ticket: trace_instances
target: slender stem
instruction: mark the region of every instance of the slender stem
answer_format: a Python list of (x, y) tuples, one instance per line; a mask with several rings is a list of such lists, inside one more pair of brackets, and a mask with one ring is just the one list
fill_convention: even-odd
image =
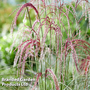
[[(29, 19), (30, 27), (31, 29), (32, 27), (31, 18), (29, 12), (28, 7), (26, 7)], [(32, 38), (34, 38), (34, 32), (32, 30)], [(25, 4), (26, 2), (26, 0), (25, 0)]]
[[(56, 61), (55, 65), (56, 63), (55, 68), (55, 74), (57, 74), (57, 52), (56, 54)], [(56, 31), (56, 35), (55, 39), (56, 45), (55, 44), (56, 47), (56, 51), (57, 49), (57, 33)]]
[(51, 24), (50, 27), (50, 46), (49, 46), (51, 50), (50, 55), (50, 69), (51, 67), (51, 60), (52, 48), (52, 44), (51, 46), (52, 42), (52, 38), (51, 34), (52, 36), (51, 28)]
[[(31, 29), (32, 27), (31, 18), (29, 12), (28, 7), (26, 7), (27, 9), (29, 19), (30, 25)], [(34, 32), (32, 30), (32, 38), (34, 38)]]
[[(45, 74), (45, 90), (46, 90), (46, 72)], [(46, 61), (45, 63), (45, 71), (46, 69)]]
[[(42, 37), (43, 39), (43, 34), (42, 25), (41, 28)], [(38, 15), (40, 23), (41, 26), (41, 20), (39, 14)]]
[(27, 9), (29, 19), (30, 25), (31, 29), (32, 27), (32, 25), (30, 16), (29, 12), (28, 7), (26, 7)]
[[(28, 7), (26, 7), (28, 14), (30, 25), (30, 27), (32, 27), (31, 20), (29, 12)], [(26, 4), (26, 0), (25, 0), (25, 2)]]
[(45, 90), (46, 90), (46, 74), (45, 76)]
[[(46, 15), (46, 2), (44, 1), (45, 13), (45, 17)], [(45, 24), (47, 25), (47, 21), (45, 21)], [(45, 63), (45, 70), (46, 68), (46, 61)], [(45, 25), (45, 29), (47, 29), (47, 26), (46, 27)]]

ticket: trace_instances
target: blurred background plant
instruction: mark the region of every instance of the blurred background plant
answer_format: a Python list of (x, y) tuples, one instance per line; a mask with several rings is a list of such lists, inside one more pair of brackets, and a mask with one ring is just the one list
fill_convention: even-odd
[[(21, 69), (24, 75), (24, 78), (35, 78), (34, 76), (38, 73), (39, 82), (38, 89), (40, 90), (44, 89), (45, 90), (59, 90), (59, 88), (56, 89), (55, 84), (58, 88), (57, 81), (58, 81), (60, 88), (60, 90), (89, 90), (90, 88), (90, 83), (89, 79), (90, 79), (89, 69), (88, 67), (89, 65), (87, 60), (90, 60), (89, 55), (90, 57), (90, 45), (86, 43), (90, 43), (90, 34), (89, 21), (89, 17), (88, 10), (85, 5), (86, 4), (86, 0), (84, 1), (85, 3), (74, 2), (70, 2), (64, 3), (63, 4), (64, 0), (62, 0), (62, 2), (61, 6), (59, 6), (60, 2), (58, 3), (53, 0), (52, 6), (50, 6), (51, 4), (51, 0), (47, 1), (48, 0), (40, 0), (37, 4), (37, 0), (35, 0), (36, 2), (33, 2), (33, 0), (1, 0), (0, 7), (0, 63), (0, 79), (1, 81), (2, 77), (9, 78), (18, 78), (17, 74)], [(37, 5), (37, 9), (40, 15), (40, 20), (42, 21), (37, 22), (34, 27), (36, 34), (38, 30), (37, 28), (41, 28), (42, 32), (40, 32), (40, 36), (37, 42), (37, 36), (38, 35), (34, 34), (34, 39), (33, 39), (30, 31), (31, 29), (30, 21), (31, 18), (31, 24), (33, 24), (36, 19), (36, 14), (35, 14), (33, 9), (29, 8), (28, 8), (30, 13), (30, 20), (29, 18), (27, 13), (27, 9), (24, 9), (18, 17), (17, 22), (17, 24), (13, 31), (13, 38), (10, 32), (11, 28), (11, 24), (14, 22), (14, 18), (18, 9), (15, 8), (20, 8), (25, 2), (30, 2), (35, 5), (35, 8)], [(18, 68), (17, 69), (20, 58), (26, 58), (25, 69), (25, 73), (22, 69)], [(28, 87), (14, 87), (15, 90), (21, 90), (25, 89), (27, 90), (30, 88)], [(10, 87), (6, 89), (6, 87), (2, 87), (2, 82), (0, 82), (0, 88), (6, 90), (10, 89), (12, 90), (14, 88)], [(74, 54), (77, 54), (79, 60), (76, 61), (79, 63), (78, 65), (74, 63), (76, 58)], [(32, 56), (25, 57), (25, 52), (27, 55), (26, 51), (32, 53)], [(38, 52), (38, 55), (35, 56), (33, 49), (32, 50), (33, 46)], [(18, 47), (17, 46), (21, 44), (21, 43), (23, 43), (18, 49), (14, 49)], [(39, 52), (36, 47), (37, 43), (39, 46)], [(46, 38), (45, 36), (46, 32), (44, 30), (48, 31)], [(83, 71), (84, 74), (81, 76), (80, 72)], [(57, 33), (58, 32), (61, 37), (57, 36), (56, 37)], [(24, 46), (29, 43), (28, 48)], [(15, 63), (16, 67), (12, 68), (14, 63)], [(32, 46), (31, 51), (27, 50)], [(42, 28), (39, 26), (42, 22)], [(42, 33), (43, 32), (44, 33), (44, 37), (42, 37)], [(43, 45), (42, 45), (44, 42), (44, 49), (42, 49)], [(11, 45), (14, 46), (11, 51)], [(56, 31), (58, 29), (60, 29), (60, 32)], [(88, 71), (84, 72), (84, 68), (86, 71), (88, 68)], [(28, 41), (29, 40), (35, 44), (29, 42)], [(22, 64), (23, 69), (24, 68), (24, 64)], [(28, 42), (26, 43), (24, 43), (23, 42), (27, 41)], [(87, 74), (87, 78), (85, 74), (85, 72)], [(47, 74), (48, 72), (52, 75)], [(51, 30), (46, 30), (49, 28)], [(45, 42), (44, 41), (43, 43), (44, 39), (46, 39)], [(80, 39), (80, 41), (79, 41), (76, 39)], [(84, 47), (86, 51), (83, 50)], [(40, 54), (43, 52), (43, 55)], [(17, 3), (19, 6), (17, 7)], [(59, 15), (61, 15), (61, 19), (60, 17)], [(26, 49), (22, 49), (25, 47)], [(16, 60), (17, 58), (17, 64)], [(87, 62), (84, 61), (86, 60)], [(77, 72), (80, 71), (79, 73)]]
[[(15, 15), (15, 13), (13, 11), (18, 7), (16, 6), (17, 2), (13, 0), (0, 0), (0, 89), (3, 90), (8, 90), (13, 89), (12, 87), (7, 87), (9, 88), (5, 87), (2, 87), (2, 78), (16, 78), (16, 69), (11, 66), (13, 66), (13, 62), (15, 57), (15, 51), (12, 51), (10, 54), (10, 48), (13, 42), (13, 39), (10, 33), (11, 27), (12, 22)], [(22, 20), (22, 18), (18, 18), (17, 25), (17, 26), (19, 25), (21, 20)], [(16, 35), (15, 31), (13, 35), (15, 37)], [(21, 88), (22, 90), (22, 87), (19, 87), (20, 90)], [(15, 87), (13, 88), (16, 89), (14, 88), (19, 88), (17, 87)], [(14, 47), (13, 49), (15, 49)], [(13, 12), (13, 15), (12, 13)], [(16, 30), (17, 32), (17, 29)]]
[[(12, 4), (12, 0), (0, 0), (0, 61), (2, 61), (9, 65), (12, 65), (13, 64), (14, 56), (15, 58), (15, 53), (9, 53), (11, 44), (13, 43), (13, 40), (11, 36), (10, 35), (11, 26), (13, 19), (15, 15), (15, 11), (13, 10), (15, 10), (17, 6), (16, 7), (17, 2), (14, 1), (16, 0), (13, 0), (13, 2)], [(23, 15), (21, 19), (20, 16), (17, 21), (17, 27), (20, 23), (21, 20), (22, 22)], [(22, 2), (24, 2), (23, 0)], [(18, 1), (19, 3), (19, 0)], [(17, 32), (17, 29), (16, 30)], [(14, 35), (15, 37), (15, 34)]]

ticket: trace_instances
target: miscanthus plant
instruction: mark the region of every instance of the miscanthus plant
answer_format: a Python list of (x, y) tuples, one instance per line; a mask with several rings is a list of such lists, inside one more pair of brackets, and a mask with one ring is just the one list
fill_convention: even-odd
[[(71, 0), (73, 1), (69, 3), (65, 3), (67, 2), (63, 0), (31, 0), (31, 1), (20, 6), (20, 7), (17, 12), (12, 25), (12, 29), (16, 28), (17, 19), (21, 12), (24, 15), (23, 22), (20, 28), (18, 28), (17, 35), (17, 36), (12, 46), (13, 47), (16, 41), (19, 40), (17, 48), (16, 47), (17, 52), (14, 61), (14, 66), (17, 66), (18, 70), (18, 75), (19, 73), (21, 78), (25, 75), (27, 75), (26, 70), (35, 72), (35, 76), (32, 77), (37, 79), (36, 80), (34, 84), (32, 84), (32, 89), (30, 86), (30, 90), (35, 90), (37, 85), (38, 86), (38, 90), (89, 90), (90, 88), (90, 83), (89, 79), (90, 79), (89, 75), (90, 59), (90, 39), (89, 35), (87, 35), (87, 33), (90, 27), (90, 12), (89, 1), (87, 0)], [(33, 20), (32, 21), (31, 15), (33, 16)], [(86, 35), (88, 38), (86, 41)], [(84, 21), (85, 24), (81, 23)], [(85, 28), (83, 30), (82, 26), (83, 27)], [(26, 23), (29, 22), (29, 24)]]

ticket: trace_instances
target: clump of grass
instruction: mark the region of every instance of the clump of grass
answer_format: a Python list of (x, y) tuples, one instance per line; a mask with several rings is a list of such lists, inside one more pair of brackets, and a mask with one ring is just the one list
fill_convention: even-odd
[[(25, 65), (27, 62), (28, 57), (31, 64), (29, 64), (30, 67), (34, 68), (34, 62), (36, 66), (36, 73), (39, 73), (36, 79), (36, 81), (32, 90), (34, 90), (36, 85), (40, 77), (41, 82), (38, 84), (41, 84), (40, 90), (43, 88), (46, 90), (48, 89), (50, 90), (50, 87), (47, 84), (49, 83), (51, 86), (51, 84), (52, 83), (47, 82), (47, 76), (48, 76), (47, 72), (50, 72), (50, 76), (54, 79), (52, 80), (51, 78), (51, 82), (54, 80), (53, 86), (51, 88), (53, 88), (53, 90), (63, 90), (68, 87), (67, 86), (73, 89), (77, 88), (76, 84), (77, 80), (75, 80), (75, 75), (86, 75), (85, 80), (88, 76), (90, 63), (90, 44), (88, 41), (80, 39), (82, 34), (82, 31), (80, 26), (80, 22), (82, 19), (82, 17), (86, 19), (86, 11), (88, 11), (89, 7), (85, 12), (84, 11), (85, 15), (81, 16), (78, 20), (78, 16), (77, 9), (80, 8), (81, 8), (80, 5), (83, 1), (82, 0), (80, 1), (72, 2), (68, 4), (63, 1), (60, 0), (56, 1), (58, 0), (50, 1), (52, 0), (47, 1), (45, 0), (39, 1), (37, 4), (37, 0), (34, 0), (34, 3), (32, 4), (33, 0), (28, 3), (26, 3), (20, 7), (15, 17), (14, 25), (16, 25), (16, 22), (19, 15), (21, 11), (29, 6), (28, 13), (29, 19), (31, 24), (33, 22), (32, 26), (28, 26), (23, 23), (24, 28), (23, 29), (23, 35), (21, 43), (18, 44), (20, 45), (16, 48), (18, 49), (14, 60), (14, 67), (18, 62), (18, 68), (22, 68), (21, 69), (20, 75), (21, 73), (22, 77), (25, 73)], [(32, 21), (29, 15), (29, 11), (32, 7), (35, 12), (35, 21)], [(87, 88), (89, 87), (88, 84), (84, 87)], [(86, 3), (90, 3), (89, 2), (85, 0)], [(73, 82), (71, 86), (70, 83), (70, 82)], [(63, 83), (61, 84), (57, 83), (59, 82)], [(39, 63), (37, 66), (37, 62)], [(35, 2), (35, 5), (32, 5), (34, 4)], [(82, 7), (85, 8), (85, 6)], [(89, 18), (88, 16), (87, 20)], [(72, 71), (71, 69), (72, 66)], [(44, 76), (45, 78), (42, 77)], [(55, 87), (54, 85), (55, 82)], [(48, 56), (47, 54), (48, 52)], [(52, 71), (53, 69), (53, 73)]]

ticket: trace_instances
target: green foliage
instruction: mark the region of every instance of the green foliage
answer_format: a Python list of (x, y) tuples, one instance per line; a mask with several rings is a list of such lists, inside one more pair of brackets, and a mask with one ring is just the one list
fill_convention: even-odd
[[(0, 2), (0, 38), (2, 38), (2, 36), (7, 34), (10, 33), (10, 28), (11, 28), (12, 21), (14, 20), (15, 13), (16, 11), (14, 11), (16, 9), (16, 6), (13, 6), (7, 3)], [(17, 27), (18, 26), (22, 18), (21, 17), (18, 18), (18, 20), (17, 20)], [(14, 11), (14, 12), (13, 11)]]
[[(3, 67), (5, 68), (0, 67), (0, 73), (1, 71), (0, 76), (0, 90), (29, 90), (30, 86), (21, 86), (21, 82), (22, 83), (26, 83), (28, 82), (18, 81), (2, 81), (2, 78), (7, 79), (16, 79), (20, 78), (20, 74), (18, 77), (17, 75), (17, 71), (15, 70), (17, 70), (14, 66), (14, 68), (11, 66), (8, 67), (10, 68), (6, 67), (8, 68)], [(20, 84), (20, 86), (7, 86), (9, 87), (5, 86), (2, 86), (3, 82), (5, 84), (10, 84), (10, 83), (18, 85), (17, 84), (17, 83)], [(25, 79), (30, 78), (30, 76), (28, 77), (24, 77)], [(30, 83), (29, 81), (28, 83)]]
[[(6, 32), (10, 31), (10, 26), (14, 17), (14, 15), (10, 16), (9, 16), (12, 12), (14, 8), (14, 7), (8, 4), (7, 4), (0, 2), (0, 29), (1, 27), (0, 33), (5, 31), (5, 29), (6, 29)], [(7, 25), (7, 27), (5, 28), (5, 25)]]
[(8, 66), (13, 65), (14, 58), (15, 56), (15, 52), (13, 50), (10, 54), (10, 48), (13, 41), (11, 37), (10, 38), (10, 34), (6, 36), (4, 36), (4, 37), (0, 39), (0, 48), (1, 58), (0, 56), (1, 61), (2, 63), (2, 61), (6, 63)]
[(18, 3), (28, 2), (30, 0), (15, 0), (17, 4)]

